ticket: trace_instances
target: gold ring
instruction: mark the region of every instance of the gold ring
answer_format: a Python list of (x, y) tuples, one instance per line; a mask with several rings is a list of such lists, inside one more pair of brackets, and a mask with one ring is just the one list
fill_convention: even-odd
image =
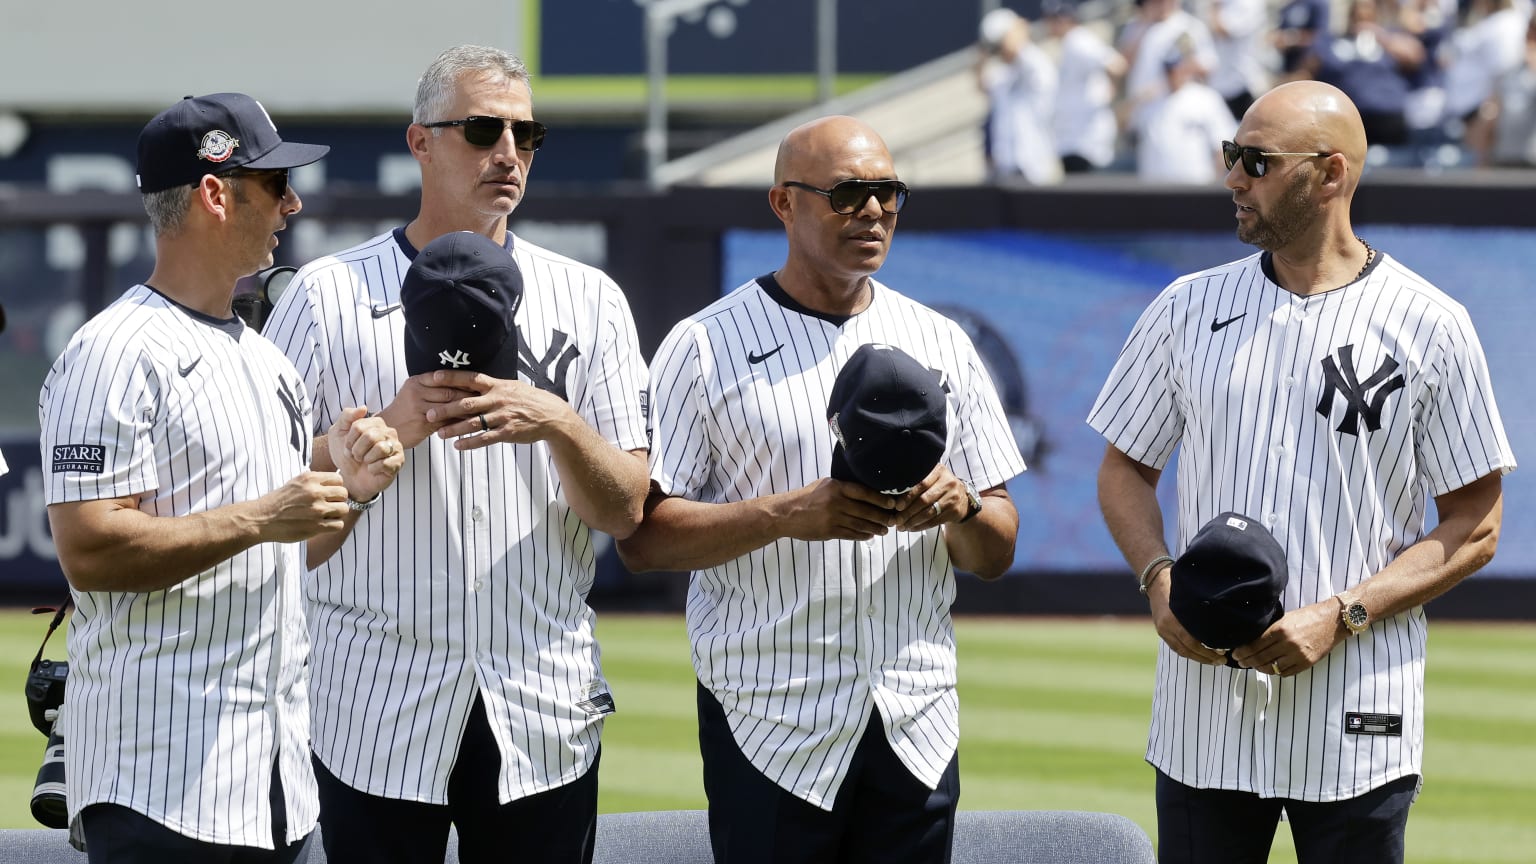
[(1271, 668), (1274, 675), (1279, 676), (1283, 675), (1282, 674), (1277, 660), (1271, 664)]
[(477, 416), (482, 426), (482, 431), (484, 432), (490, 430), (486, 418), (482, 413)]

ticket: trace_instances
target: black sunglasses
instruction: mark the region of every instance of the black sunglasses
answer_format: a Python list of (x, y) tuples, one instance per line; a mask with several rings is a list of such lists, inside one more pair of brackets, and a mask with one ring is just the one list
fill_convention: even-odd
[(1221, 146), (1224, 162), (1228, 171), (1241, 159), (1245, 173), (1254, 178), (1262, 178), (1267, 172), (1268, 164), (1267, 160), (1271, 157), (1297, 156), (1304, 157), (1327, 157), (1335, 154), (1328, 152), (1268, 152), (1253, 146), (1240, 146), (1231, 141), (1222, 141)]
[(228, 172), (227, 176), (255, 179), (259, 183), (265, 187), (276, 199), (281, 200), (286, 197), (289, 187), (289, 169), (277, 169), (275, 170), (239, 170)]
[(466, 141), (473, 146), (487, 148), (494, 146), (500, 139), (505, 129), (511, 127), (516, 148), (526, 151), (537, 151), (543, 144), (547, 130), (543, 124), (532, 120), (516, 120), (494, 116), (476, 115), (462, 119), (420, 124), (425, 128), (462, 127)]
[(784, 181), (782, 185), (804, 189), (826, 197), (832, 210), (837, 214), (847, 215), (863, 209), (871, 197), (875, 198), (884, 213), (895, 214), (901, 210), (909, 194), (906, 184), (897, 180), (887, 180), (873, 181), (850, 179), (836, 183), (831, 189), (823, 189), (798, 181)]

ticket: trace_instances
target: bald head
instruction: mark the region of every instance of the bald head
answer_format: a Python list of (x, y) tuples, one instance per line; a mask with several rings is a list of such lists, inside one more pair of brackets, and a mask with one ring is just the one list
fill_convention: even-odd
[(1261, 95), (1246, 112), (1237, 134), (1239, 144), (1254, 143), (1269, 149), (1285, 152), (1341, 152), (1348, 160), (1351, 189), (1357, 183), (1365, 160), (1367, 142), (1360, 113), (1348, 96), (1337, 87), (1317, 81), (1297, 81), (1280, 85)]
[[(874, 161), (890, 166), (891, 157), (885, 142), (871, 126), (853, 117), (838, 115), (812, 120), (790, 131), (781, 142), (777, 154), (774, 173), (775, 185), (788, 180), (802, 180), (819, 172), (825, 173), (830, 167), (849, 161), (860, 163)], [(894, 176), (887, 167), (888, 176)]]

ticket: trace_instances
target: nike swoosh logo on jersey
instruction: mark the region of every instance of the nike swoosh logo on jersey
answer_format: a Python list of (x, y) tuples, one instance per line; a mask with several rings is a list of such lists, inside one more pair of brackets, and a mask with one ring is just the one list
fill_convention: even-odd
[(184, 366), (178, 366), (178, 371), (181, 377), (185, 378), (191, 373), (200, 362), (203, 357), (200, 356)]
[(401, 308), (402, 304), (397, 303), (388, 305), (376, 304), (371, 307), (371, 314), (374, 319), (382, 318)]
[(782, 343), (772, 350), (762, 354), (749, 352), (747, 359), (750, 365), (755, 365), (760, 364), (776, 354), (784, 347)]
[(1247, 313), (1244, 313), (1224, 321), (1219, 321), (1213, 317), (1210, 327), (1212, 333), (1217, 332), (1244, 317)]

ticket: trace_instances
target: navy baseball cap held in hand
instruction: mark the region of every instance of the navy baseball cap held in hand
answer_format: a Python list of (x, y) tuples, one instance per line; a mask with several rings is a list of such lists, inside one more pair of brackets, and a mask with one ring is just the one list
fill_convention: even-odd
[(1199, 530), (1172, 566), (1169, 604), (1172, 612), (1189, 633), (1209, 648), (1230, 649), (1250, 643), (1284, 615), (1281, 597), (1287, 578), (1286, 554), (1280, 544), (1259, 522), (1241, 514), (1228, 512), (1218, 515)]
[(517, 379), (518, 336), (513, 319), (523, 296), (523, 279), (508, 249), (477, 233), (462, 231), (443, 235), (426, 244), (415, 257), (402, 282), (400, 296), (405, 324), (405, 360), (410, 376), (441, 369), (464, 369), (507, 380)]
[(237, 169), (262, 170), (294, 168), (316, 162), (329, 152), (329, 146), (284, 142), (262, 104), (242, 93), (220, 93), (199, 97), (187, 96), (152, 119), (139, 134), (137, 152), (137, 180), (139, 191), (146, 194), (198, 183), (205, 174), (223, 174)]
[(854, 352), (835, 379), (828, 407), (828, 420), (837, 443), (832, 456), (831, 478), (855, 482), (888, 494), (901, 494), (921, 482), (941, 460), (947, 447), (946, 402), (941, 382), (935, 374), (899, 348), (881, 344), (865, 344)]

